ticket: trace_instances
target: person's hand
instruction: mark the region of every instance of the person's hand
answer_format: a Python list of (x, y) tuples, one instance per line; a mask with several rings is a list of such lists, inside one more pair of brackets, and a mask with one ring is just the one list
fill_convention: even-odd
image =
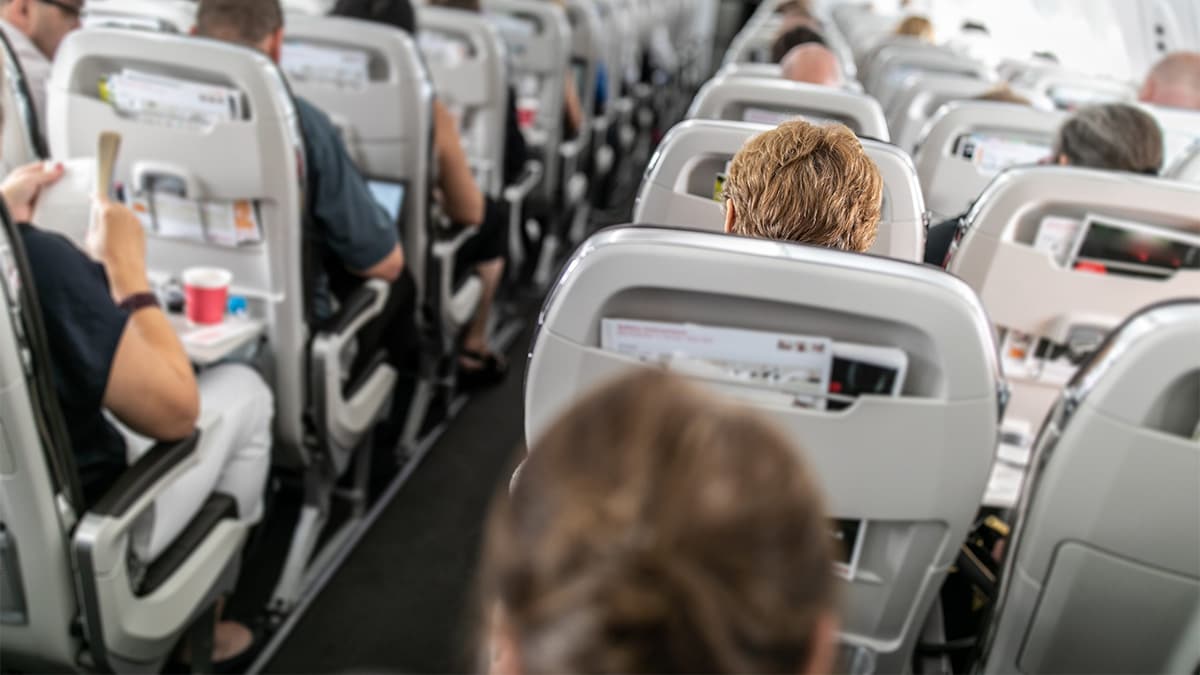
[(94, 198), (92, 213), (92, 221), (87, 237), (87, 251), (103, 265), (107, 273), (114, 297), (119, 302), (130, 295), (149, 290), (145, 269), (146, 247), (143, 225), (137, 216), (129, 209), (104, 197)]
[(29, 222), (32, 218), (37, 202), (43, 188), (56, 182), (63, 176), (64, 168), (61, 163), (38, 162), (15, 169), (0, 184), (0, 190), (12, 218), (17, 222)]

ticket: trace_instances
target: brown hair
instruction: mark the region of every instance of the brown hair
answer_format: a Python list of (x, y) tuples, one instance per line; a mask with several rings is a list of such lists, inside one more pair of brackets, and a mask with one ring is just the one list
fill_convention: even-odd
[(734, 234), (803, 243), (857, 252), (866, 252), (876, 241), (882, 203), (882, 180), (874, 163), (865, 153), (859, 140), (847, 127), (837, 124), (818, 126), (803, 120), (792, 120), (751, 139), (733, 159), (724, 188), (725, 197), (735, 209)]
[(580, 400), (534, 445), (511, 495), (502, 491), (491, 512), (483, 565), (485, 610), (499, 609), (525, 672), (579, 673), (698, 672), (801, 673), (813, 653), (816, 626), (835, 607), (837, 583), (832, 571), (832, 542), (821, 498), (800, 455), (785, 436), (751, 412), (717, 400), (677, 377), (646, 369), (611, 383)]
[(200, 0), (197, 12), (195, 31), (197, 35), (253, 47), (257, 45), (270, 35), (283, 27), (284, 19), (279, 0)]
[(934, 42), (935, 38), (934, 28), (932, 22), (927, 18), (923, 16), (909, 16), (899, 23), (896, 29), (896, 35), (909, 36), (919, 38), (929, 42)]

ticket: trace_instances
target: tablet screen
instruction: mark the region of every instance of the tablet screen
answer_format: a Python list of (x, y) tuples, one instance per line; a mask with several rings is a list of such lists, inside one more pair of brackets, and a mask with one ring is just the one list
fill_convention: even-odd
[(382, 207), (394, 223), (399, 223), (405, 200), (406, 186), (402, 183), (380, 180), (368, 180), (367, 184), (375, 201)]
[(1090, 220), (1076, 251), (1074, 263), (1075, 269), (1104, 273), (1154, 278), (1166, 278), (1179, 269), (1200, 269), (1200, 236), (1173, 232), (1163, 228), (1130, 225)]

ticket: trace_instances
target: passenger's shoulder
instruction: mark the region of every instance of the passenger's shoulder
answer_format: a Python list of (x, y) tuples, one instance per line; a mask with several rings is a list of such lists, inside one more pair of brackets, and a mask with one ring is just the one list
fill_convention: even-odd
[(299, 120), (306, 136), (311, 136), (315, 133), (337, 134), (330, 118), (321, 110), (301, 97), (295, 96), (294, 102)]

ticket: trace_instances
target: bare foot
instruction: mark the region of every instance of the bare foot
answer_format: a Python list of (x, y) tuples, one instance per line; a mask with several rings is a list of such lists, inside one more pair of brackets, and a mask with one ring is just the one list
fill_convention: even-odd
[(238, 656), (251, 647), (254, 640), (254, 636), (251, 630), (237, 621), (222, 621), (216, 624), (214, 633), (213, 662), (219, 662), (228, 660)]

